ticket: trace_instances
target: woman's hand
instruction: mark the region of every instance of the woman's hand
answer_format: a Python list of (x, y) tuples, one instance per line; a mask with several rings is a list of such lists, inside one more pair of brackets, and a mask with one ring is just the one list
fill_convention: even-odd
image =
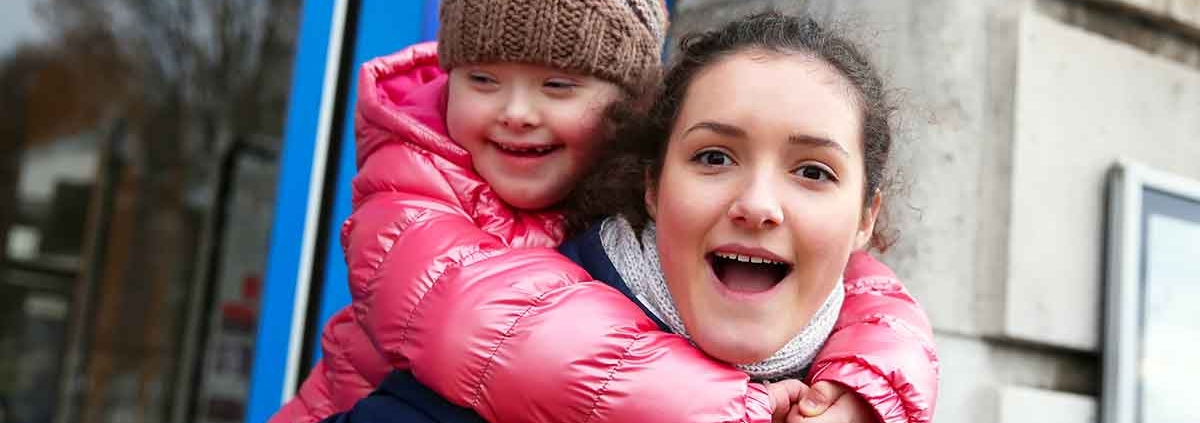
[(773, 383), (763, 383), (773, 406), (772, 423), (784, 423), (788, 421), (789, 411), (795, 408), (793, 405), (800, 401), (802, 395), (811, 389), (802, 382), (796, 379), (788, 379)]
[(805, 387), (798, 400), (787, 415), (786, 423), (878, 423), (878, 417), (873, 408), (860, 396), (845, 386), (834, 382), (824, 381), (819, 381), (810, 388)]

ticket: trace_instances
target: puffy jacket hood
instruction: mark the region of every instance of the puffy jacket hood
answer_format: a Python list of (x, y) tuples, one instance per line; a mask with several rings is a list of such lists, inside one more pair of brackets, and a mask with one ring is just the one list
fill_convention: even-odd
[[(445, 123), (447, 75), (438, 65), (436, 41), (414, 45), (397, 53), (375, 59), (363, 65), (359, 76), (357, 126), (371, 125), (438, 155), (464, 168), (471, 168), (469, 153), (447, 135)], [(386, 139), (379, 137), (359, 137), (356, 155), (356, 164), (361, 168), (364, 162)]]

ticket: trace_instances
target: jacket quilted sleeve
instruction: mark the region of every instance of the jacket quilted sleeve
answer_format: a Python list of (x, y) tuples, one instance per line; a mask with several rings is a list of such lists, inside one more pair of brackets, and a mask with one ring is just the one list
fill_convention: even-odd
[(871, 404), (882, 423), (926, 423), (931, 421), (937, 397), (939, 364), (934, 347), (931, 326), (923, 310), (890, 270), (865, 252), (856, 252), (851, 257), (845, 276), (846, 297), (833, 332), (814, 362), (808, 378), (813, 382), (824, 380), (839, 382), (854, 390)]

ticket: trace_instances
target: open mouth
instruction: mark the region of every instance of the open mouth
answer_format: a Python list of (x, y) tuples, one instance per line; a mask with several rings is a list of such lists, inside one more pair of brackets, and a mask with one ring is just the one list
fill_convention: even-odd
[(491, 141), (491, 144), (495, 146), (504, 154), (520, 157), (534, 158), (548, 155), (560, 149), (562, 145), (528, 146), (521, 146)]
[(787, 263), (754, 256), (722, 252), (714, 252), (709, 254), (707, 258), (717, 279), (732, 291), (751, 293), (763, 292), (769, 290), (778, 284), (791, 272), (792, 266)]

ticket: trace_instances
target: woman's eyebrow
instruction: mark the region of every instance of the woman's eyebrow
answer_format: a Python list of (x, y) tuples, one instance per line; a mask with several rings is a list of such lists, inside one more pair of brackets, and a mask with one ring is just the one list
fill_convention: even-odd
[(693, 131), (703, 129), (708, 130), (723, 136), (735, 138), (746, 138), (746, 132), (742, 129), (736, 126), (728, 124), (712, 121), (703, 121), (695, 124), (688, 128), (684, 133), (685, 136)]
[(801, 144), (814, 147), (829, 148), (836, 150), (844, 156), (849, 157), (849, 153), (841, 144), (826, 138), (815, 136), (800, 134), (793, 134), (788, 137), (788, 142), (791, 144)]
[[(701, 121), (688, 128), (684, 133), (685, 136), (691, 132), (697, 130), (708, 130), (723, 136), (734, 138), (746, 138), (747, 134), (745, 130), (734, 125), (712, 121)], [(788, 137), (789, 144), (800, 144), (814, 147), (834, 149), (844, 156), (849, 157), (849, 153), (841, 144), (824, 137), (801, 134), (793, 134)]]

